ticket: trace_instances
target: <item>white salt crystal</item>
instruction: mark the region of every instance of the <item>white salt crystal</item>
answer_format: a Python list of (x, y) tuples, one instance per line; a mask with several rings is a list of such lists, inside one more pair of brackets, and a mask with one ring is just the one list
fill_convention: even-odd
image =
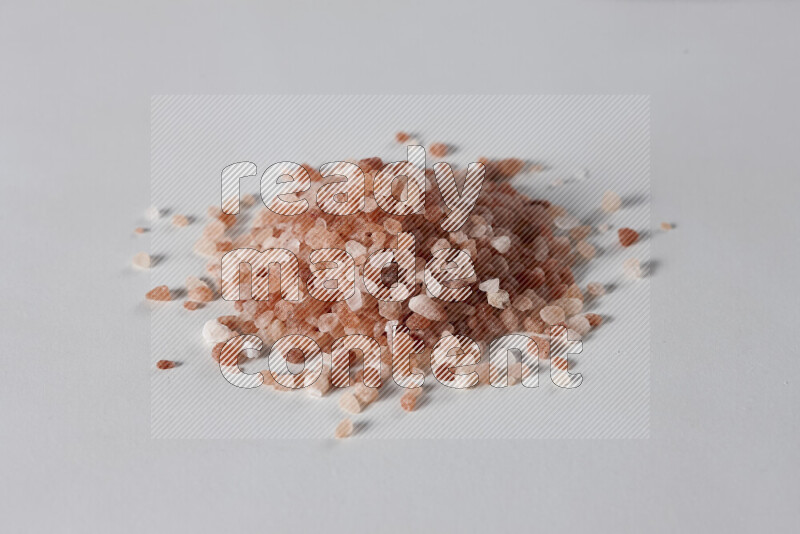
[(150, 269), (151, 265), (151, 258), (148, 253), (141, 252), (136, 254), (133, 258), (132, 263), (135, 268), (142, 269)]
[(161, 215), (161, 210), (154, 206), (147, 209), (145, 214), (148, 219), (148, 220), (153, 221), (160, 219)]
[(508, 236), (501, 236), (495, 238), (491, 240), (491, 244), (496, 250), (502, 254), (505, 254), (510, 249), (511, 241)]
[(205, 323), (202, 331), (202, 335), (206, 343), (213, 344), (227, 341), (237, 335), (226, 326), (220, 323), (215, 318)]

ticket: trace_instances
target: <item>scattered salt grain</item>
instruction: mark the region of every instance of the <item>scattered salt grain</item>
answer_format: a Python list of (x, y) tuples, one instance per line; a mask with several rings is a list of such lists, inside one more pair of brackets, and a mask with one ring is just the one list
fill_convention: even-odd
[(378, 388), (368, 387), (362, 382), (358, 382), (354, 387), (353, 393), (358, 400), (362, 407), (362, 409), (376, 401), (379, 395)]
[(148, 209), (145, 214), (147, 218), (151, 221), (155, 221), (161, 218), (161, 210), (154, 206), (149, 208)]
[(409, 412), (413, 412), (417, 405), (417, 399), (416, 395), (412, 395), (410, 391), (405, 393), (400, 398), (400, 406), (404, 411)]
[(335, 431), (334, 435), (336, 439), (344, 439), (349, 437), (353, 434), (354, 426), (350, 419), (344, 419), (337, 425)]
[(501, 236), (495, 238), (491, 240), (491, 244), (496, 250), (502, 254), (505, 254), (510, 249), (511, 241), (508, 236)]
[(620, 244), (624, 247), (628, 247), (632, 245), (637, 242), (639, 238), (639, 234), (635, 230), (628, 228), (622, 228), (618, 230), (618, 236)]
[(411, 412), (415, 410), (419, 393), (416, 392), (419, 388), (407, 391), (403, 394), (400, 400), (400, 404), (402, 409), (407, 412)]
[(151, 269), (151, 259), (150, 255), (144, 252), (141, 252), (136, 254), (133, 258), (132, 263), (135, 268), (142, 269)]
[(603, 195), (601, 202), (601, 208), (604, 212), (609, 213), (613, 213), (619, 210), (622, 204), (621, 197), (620, 199), (619, 195), (612, 191), (606, 191)]
[(623, 262), (623, 271), (626, 277), (633, 279), (638, 279), (642, 278), (643, 274), (640, 262), (637, 258), (629, 258)]
[(146, 293), (146, 299), (156, 301), (167, 301), (171, 300), (171, 295), (169, 290), (167, 286), (163, 285), (155, 288)]

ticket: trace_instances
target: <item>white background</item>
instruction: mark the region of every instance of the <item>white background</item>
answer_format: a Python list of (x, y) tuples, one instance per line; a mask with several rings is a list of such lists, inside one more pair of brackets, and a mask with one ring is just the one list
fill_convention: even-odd
[[(0, 3), (0, 155), (2, 163), (2, 384), (0, 388), (0, 528), (11, 532), (274, 531), (495, 531), (553, 529), (561, 531), (795, 531), (798, 523), (798, 349), (794, 338), (798, 263), (798, 140), (800, 77), (796, 68), (798, 5), (791, 2), (558, 1), (524, 6), (417, 3), (329, 5), (246, 3), (139, 2), (116, 6), (103, 2)], [(575, 441), (156, 441), (149, 438), (149, 328), (146, 314), (135, 313), (147, 282), (127, 270), (135, 243), (129, 232), (149, 203), (149, 106), (152, 93), (331, 93), (615, 93), (652, 95), (653, 214), (679, 224), (671, 238), (652, 241), (652, 255), (659, 263), (652, 284), (651, 424), (649, 440)]]

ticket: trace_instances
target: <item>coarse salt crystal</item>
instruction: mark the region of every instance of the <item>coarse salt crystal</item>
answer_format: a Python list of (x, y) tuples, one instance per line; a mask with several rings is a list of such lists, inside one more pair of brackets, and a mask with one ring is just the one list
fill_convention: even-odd
[(155, 288), (151, 290), (145, 295), (148, 300), (159, 301), (167, 301), (171, 300), (171, 294), (167, 286), (163, 285)]
[(601, 202), (601, 208), (604, 212), (609, 213), (613, 213), (619, 210), (622, 204), (621, 197), (620, 199), (619, 195), (612, 191), (606, 191), (603, 195)]
[(421, 392), (421, 388), (417, 388), (408, 391), (403, 394), (400, 400), (401, 408), (407, 412), (411, 412), (415, 410), (419, 393), (416, 393), (419, 389)]
[(545, 323), (552, 325), (561, 323), (566, 319), (566, 315), (563, 309), (557, 306), (547, 306), (542, 308), (540, 312), (540, 316)]
[(508, 306), (510, 302), (510, 298), (508, 292), (503, 290), (497, 290), (499, 291), (487, 293), (487, 300), (490, 305), (496, 308), (500, 309), (504, 309)]
[(502, 254), (505, 254), (510, 249), (511, 241), (508, 236), (501, 236), (495, 238), (491, 240), (491, 244), (496, 250)]
[(567, 316), (574, 315), (581, 312), (583, 307), (583, 303), (581, 299), (575, 298), (565, 297), (557, 300), (551, 303), (551, 306), (556, 306), (562, 309)]
[(635, 230), (628, 228), (622, 228), (618, 230), (618, 237), (620, 244), (624, 247), (628, 247), (632, 245), (637, 242), (639, 238), (639, 234)]
[(307, 388), (307, 393), (310, 397), (315, 398), (322, 398), (331, 388), (330, 380), (327, 374), (323, 372), (317, 379), (316, 381)]
[(363, 382), (359, 382), (354, 387), (353, 393), (359, 401), (363, 408), (376, 401), (379, 395), (378, 388), (368, 387)]
[(443, 143), (432, 143), (429, 148), (431, 155), (435, 157), (444, 157), (448, 152), (448, 146)]
[(524, 295), (515, 298), (512, 305), (516, 309), (520, 311), (528, 311), (533, 309), (534, 304), (532, 299)]

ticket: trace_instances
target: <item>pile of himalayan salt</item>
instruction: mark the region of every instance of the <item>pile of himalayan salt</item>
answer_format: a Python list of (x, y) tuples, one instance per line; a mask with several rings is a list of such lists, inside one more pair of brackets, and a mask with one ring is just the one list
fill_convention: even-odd
[[(425, 213), (401, 217), (383, 212), (371, 197), (372, 181), (384, 163), (377, 157), (358, 162), (367, 175), (365, 211), (351, 216), (336, 216), (321, 212), (312, 200), (306, 213), (286, 218), (263, 208), (252, 214), (250, 227), (244, 227), (237, 217), (212, 207), (201, 237), (194, 245), (194, 252), (209, 259), (205, 274), (215, 288), (195, 276), (188, 277), (186, 308), (191, 310), (219, 297), (221, 257), (236, 248), (285, 248), (296, 254), (300, 263), (301, 301), (293, 302), (281, 299), (277, 275), (270, 278), (270, 299), (262, 301), (249, 300), (252, 277), (268, 275), (258, 272), (240, 277), (240, 293), (246, 300), (233, 302), (234, 313), (205, 323), (202, 336), (213, 347), (212, 356), (224, 365), (235, 365), (244, 355), (223, 354), (224, 343), (236, 335), (257, 334), (267, 347), (286, 334), (300, 334), (314, 339), (326, 357), (322, 376), (306, 390), (312, 397), (323, 397), (332, 389), (331, 364), (332, 341), (344, 335), (361, 334), (375, 338), (381, 346), (381, 386), (391, 380), (391, 358), (387, 325), (396, 324), (408, 327), (412, 340), (425, 349), (411, 357), (410, 370), (415, 374), (457, 377), (450, 368), (431, 370), (431, 349), (442, 337), (460, 333), (471, 337), (485, 355), (489, 341), (510, 333), (525, 333), (537, 340), (540, 358), (549, 358), (549, 328), (558, 325), (569, 330), (570, 338), (580, 339), (602, 323), (601, 315), (584, 312), (585, 293), (576, 283), (572, 267), (593, 259), (597, 250), (587, 240), (594, 228), (583, 224), (563, 207), (522, 195), (506, 182), (527, 167), (521, 159), (479, 160), (486, 166), (486, 178), (475, 208), (466, 223), (455, 232), (444, 232), (439, 224), (446, 213), (432, 169), (428, 169)], [(412, 232), (416, 239), (417, 284), (412, 297), (402, 302), (380, 302), (367, 293), (362, 276), (367, 257), (376, 250), (393, 247), (397, 233)], [(344, 249), (354, 257), (357, 271), (355, 294), (344, 302), (322, 302), (309, 297), (304, 285), (310, 274), (309, 253), (320, 248)], [(476, 274), (469, 297), (463, 302), (445, 302), (428, 296), (422, 283), (424, 266), (436, 249), (464, 250), (471, 256)], [(358, 414), (378, 399), (380, 388), (364, 386), (363, 380), (376, 369), (365, 368), (360, 350), (347, 354), (355, 380), (339, 393), (339, 407), (345, 413)], [(400, 400), (401, 409), (414, 412), (423, 388), (406, 390)], [(532, 371), (517, 361), (509, 364), (508, 385), (515, 385)], [(478, 384), (488, 384), (490, 374), (496, 372), (485, 359), (464, 371), (478, 371)], [(615, 213), (623, 204), (617, 193), (605, 192), (600, 207), (607, 213)], [(302, 196), (313, 200), (322, 182), (320, 174), (307, 164), (313, 187)], [(638, 260), (626, 260), (623, 270), (631, 279), (643, 276)], [(167, 286), (159, 286), (146, 294), (150, 300), (168, 300), (172, 297)], [(605, 293), (605, 286), (595, 282), (588, 285), (586, 298), (597, 298)], [(292, 390), (278, 383), (269, 372), (262, 372), (265, 384), (280, 392)], [(347, 418), (336, 427), (337, 438), (352, 435), (353, 425)], [(623, 247), (632, 244), (639, 237), (624, 229), (619, 232)], [(381, 276), (387, 286), (397, 281), (397, 274), (388, 269)], [(242, 208), (254, 207), (256, 198), (251, 195), (242, 197)], [(443, 155), (448, 151), (446, 144), (431, 145), (431, 151)], [(290, 354), (285, 359), (290, 363), (303, 363), (303, 357)], [(411, 136), (399, 132), (397, 140), (405, 143)], [(155, 220), (161, 213), (153, 207), (148, 214)], [(606, 224), (598, 228), (601, 233), (611, 228)]]
[[(235, 248), (286, 248), (298, 256), (300, 266), (301, 302), (282, 300), (276, 275), (270, 281), (270, 299), (262, 301), (242, 300), (233, 303), (237, 315), (220, 318), (217, 326), (207, 324), (202, 332), (207, 342), (218, 345), (236, 334), (256, 334), (269, 346), (285, 334), (300, 334), (314, 339), (326, 355), (330, 355), (332, 342), (343, 335), (360, 334), (372, 337), (380, 343), (382, 363), (391, 366), (387, 323), (395, 322), (410, 329), (413, 340), (424, 343), (424, 351), (412, 357), (411, 367), (429, 374), (431, 350), (442, 335), (459, 334), (469, 335), (484, 352), (491, 340), (509, 333), (524, 332), (535, 337), (542, 347), (542, 357), (547, 357), (549, 326), (560, 324), (571, 329), (576, 340), (587, 333), (590, 321), (583, 316), (584, 291), (577, 285), (571, 267), (594, 258), (594, 247), (586, 241), (593, 228), (583, 225), (564, 208), (543, 200), (530, 199), (506, 183), (526, 166), (521, 160), (484, 161), (488, 174), (475, 208), (466, 223), (455, 232), (444, 232), (439, 224), (445, 213), (434, 173), (429, 170), (425, 213), (399, 217), (379, 210), (371, 196), (372, 179), (384, 163), (376, 157), (358, 162), (367, 173), (367, 212), (348, 216), (336, 216), (321, 212), (313, 201), (304, 214), (289, 217), (275, 214), (263, 207), (252, 216), (249, 228), (240, 228), (237, 217), (210, 207), (210, 219), (193, 250), (209, 259), (206, 275), (220, 288), (220, 267), (222, 255)], [(401, 231), (416, 235), (417, 286), (412, 297), (402, 302), (379, 302), (366, 291), (361, 274), (367, 256), (378, 249), (394, 247), (395, 237)], [(346, 249), (354, 258), (357, 268), (356, 292), (348, 301), (322, 302), (309, 297), (302, 283), (310, 277), (309, 253), (320, 248)], [(423, 267), (433, 251), (441, 248), (467, 251), (472, 259), (476, 274), (470, 297), (461, 302), (445, 302), (427, 295), (423, 282)], [(354, 390), (342, 392), (340, 406), (346, 413), (359, 413), (371, 403)], [(189, 301), (206, 301), (217, 294), (206, 285), (200, 298), (196, 278), (189, 285)], [(311, 166), (305, 166), (312, 178), (312, 189), (302, 197), (313, 199), (323, 179)], [(241, 276), (241, 296), (250, 296), (250, 276)], [(384, 283), (395, 283), (397, 274), (386, 269)], [(354, 357), (355, 370), (362, 363), (359, 356)], [(414, 409), (409, 397), (404, 402), (407, 409)]]

